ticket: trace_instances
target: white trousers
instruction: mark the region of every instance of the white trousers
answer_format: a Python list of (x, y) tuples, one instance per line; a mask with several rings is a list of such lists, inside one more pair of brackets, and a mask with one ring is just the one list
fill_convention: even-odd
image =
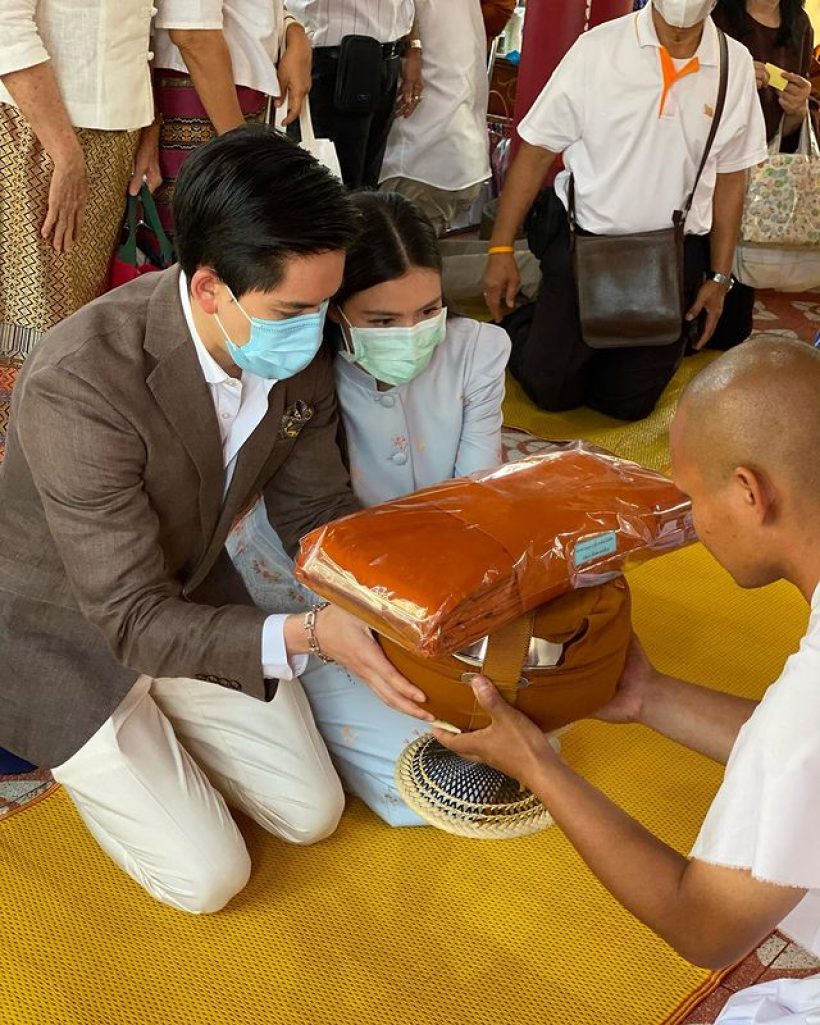
[(251, 869), (247, 848), (227, 806), (241, 810), (270, 832), (293, 844), (310, 844), (334, 832), (344, 806), (343, 792), (299, 681), (282, 681), (272, 702), (264, 702), (210, 683), (184, 678), (153, 679), (143, 675), (111, 717), (75, 755), (52, 771), (56, 780), (62, 784), (93, 836), (111, 858), (157, 900), (194, 914), (218, 911), (245, 886)]

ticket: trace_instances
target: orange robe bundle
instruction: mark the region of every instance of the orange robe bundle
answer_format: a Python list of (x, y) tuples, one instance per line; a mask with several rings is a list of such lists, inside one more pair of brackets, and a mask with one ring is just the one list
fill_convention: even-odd
[(353, 613), (380, 634), (408, 650), (431, 659), (452, 654), (572, 589), (600, 584), (620, 574), (627, 559), (639, 559), (682, 546), (693, 539), (689, 501), (665, 476), (580, 442), (556, 444), (551, 451), (461, 479), (451, 480), (352, 515), (311, 532), (302, 541), (296, 568), (297, 577), (314, 591)]

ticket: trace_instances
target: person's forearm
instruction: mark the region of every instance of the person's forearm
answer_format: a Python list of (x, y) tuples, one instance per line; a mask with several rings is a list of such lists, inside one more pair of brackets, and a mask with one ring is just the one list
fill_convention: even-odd
[(711, 270), (729, 276), (732, 271), (735, 250), (739, 235), (747, 184), (747, 171), (740, 171), (717, 175), (713, 201), (713, 223), (710, 238), (711, 262)]
[(601, 793), (557, 759), (550, 759), (531, 773), (525, 782), (542, 801), (561, 829), (597, 878), (621, 904), (685, 957), (694, 961), (702, 960), (703, 952), (698, 946), (703, 926), (682, 895), (682, 885), (688, 862), (686, 858), (663, 843)]
[(81, 147), (58, 87), (51, 60), (40, 64), (2, 76), (2, 82), (26, 119), (45, 150), (55, 163), (73, 159), (83, 160)]
[(723, 764), (727, 761), (740, 729), (750, 717), (757, 706), (757, 702), (703, 687), (669, 676), (659, 676), (656, 684), (648, 692), (643, 701), (639, 722), (679, 743)]
[(526, 215), (543, 184), (545, 178), (555, 158), (555, 153), (522, 141), (520, 149), (508, 171), (502, 192), (490, 242), (490, 246), (503, 245), (513, 245)]
[(244, 118), (237, 96), (230, 53), (223, 34), (221, 30), (171, 30), (169, 34), (172, 42), (177, 46), (187, 67), (198, 97), (217, 133), (222, 134), (243, 124)]

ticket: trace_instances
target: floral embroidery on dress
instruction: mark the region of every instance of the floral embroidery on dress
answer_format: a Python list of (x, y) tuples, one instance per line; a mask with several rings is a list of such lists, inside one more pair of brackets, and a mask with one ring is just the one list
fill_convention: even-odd
[(302, 586), (293, 576), (293, 563), (285, 551), (278, 536), (269, 524), (263, 498), (245, 515), (235, 523), (226, 543), (227, 550), (255, 605), (268, 612), (275, 613), (299, 612), (308, 608), (316, 599), (312, 592)]

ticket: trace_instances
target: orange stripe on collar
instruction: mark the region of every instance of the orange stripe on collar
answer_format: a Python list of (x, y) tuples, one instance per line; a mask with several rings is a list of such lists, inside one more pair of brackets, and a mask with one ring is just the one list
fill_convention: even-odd
[(663, 88), (659, 108), (658, 117), (662, 116), (670, 89), (681, 78), (699, 71), (700, 65), (698, 57), (694, 57), (679, 71), (675, 68), (672, 57), (666, 47), (661, 46), (659, 51), (661, 67), (663, 76)]

